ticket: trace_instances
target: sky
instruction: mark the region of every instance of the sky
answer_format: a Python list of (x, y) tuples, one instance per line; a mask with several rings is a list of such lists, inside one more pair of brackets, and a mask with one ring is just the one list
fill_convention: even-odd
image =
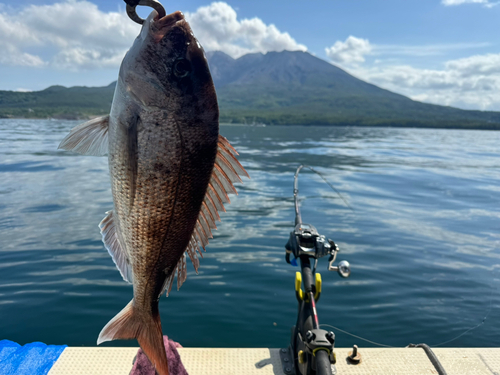
[[(419, 101), (467, 109), (500, 110), (500, 1), (490, 0), (261, 0), (246, 1), (161, 0), (168, 12), (182, 10), (200, 42), (207, 51), (220, 50), (236, 58), (248, 53), (290, 50), (306, 51), (343, 69), (358, 78)], [(127, 18), (124, 0), (0, 0), (0, 90), (35, 91), (52, 85), (75, 86), (104, 86), (116, 80), (121, 60), (140, 30), (140, 26)], [(141, 16), (146, 17), (150, 8), (139, 7)]]

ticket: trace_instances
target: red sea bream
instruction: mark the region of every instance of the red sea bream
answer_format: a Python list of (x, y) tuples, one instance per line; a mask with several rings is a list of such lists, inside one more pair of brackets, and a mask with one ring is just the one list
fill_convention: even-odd
[(75, 127), (61, 143), (60, 148), (88, 155), (108, 155), (114, 205), (100, 224), (103, 241), (124, 280), (133, 285), (133, 300), (103, 328), (97, 343), (118, 339), (136, 339), (160, 375), (169, 374), (163, 339), (158, 304), (161, 294), (170, 291), (176, 274), (178, 288), (186, 280), (186, 253), (197, 270), (199, 263), (197, 251), (206, 246), (224, 203), (229, 202), (227, 194), (236, 191), (231, 183), (240, 181), (238, 174), (248, 175), (234, 156), (238, 154), (225, 138), (219, 135), (219, 114), (216, 94), (204, 52), (181, 13), (177, 12), (160, 18), (154, 10), (144, 23), (140, 34), (122, 62), (110, 115), (96, 119)]

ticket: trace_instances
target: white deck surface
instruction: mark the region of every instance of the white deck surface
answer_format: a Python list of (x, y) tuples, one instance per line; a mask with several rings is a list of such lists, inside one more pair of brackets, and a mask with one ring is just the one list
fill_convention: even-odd
[[(256, 348), (227, 349), (213, 348), (184, 348), (179, 350), (182, 361), (189, 375), (283, 375), (278, 349)], [(347, 363), (346, 358), (351, 348), (336, 348), (337, 375), (370, 375), (378, 374), (391, 375), (431, 375), (437, 373), (422, 348), (389, 349), (369, 348), (361, 348), (362, 362), (355, 366)], [(50, 371), (48, 375), (129, 375), (138, 348), (85, 348), (67, 347)], [(449, 375), (500, 375), (500, 348), (435, 348), (434, 352)]]

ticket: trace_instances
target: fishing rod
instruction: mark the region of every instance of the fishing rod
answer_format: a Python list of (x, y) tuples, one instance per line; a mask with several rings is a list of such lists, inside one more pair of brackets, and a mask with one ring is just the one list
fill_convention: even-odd
[[(303, 222), (300, 211), (299, 199), (298, 178), (300, 171), (305, 167), (316, 173), (320, 173), (309, 167), (301, 165), (297, 168), (294, 178), (293, 190), (295, 210), (295, 226), (285, 247), (286, 251), (285, 260), (291, 265), (298, 266), (297, 260), (300, 261), (301, 272), (296, 272), (295, 281), (295, 292), (299, 307), (296, 325), (292, 329), (292, 334), (289, 346), (285, 349), (281, 349), (280, 354), (282, 361), (284, 373), (288, 375), (336, 375), (334, 346), (335, 342), (335, 334), (320, 328), (316, 304), (320, 299), (322, 282), (320, 274), (315, 271), (319, 259), (329, 255), (328, 271), (337, 271), (341, 277), (346, 278), (350, 275), (350, 264), (346, 261), (340, 261), (336, 267), (333, 264), (340, 249), (335, 242), (318, 233), (317, 229), (312, 225)], [(357, 353), (353, 353), (353, 360), (357, 358)], [(314, 260), (314, 267), (310, 265)]]
[(327, 184), (332, 188), (343, 201), (346, 205), (348, 207), (353, 211), (354, 211), (347, 201), (342, 195), (331, 183), (327, 181), (323, 174), (319, 172), (313, 168), (309, 166), (304, 165), (300, 165), (297, 169), (294, 176), (294, 188), (293, 192), (294, 196), (295, 214), (296, 215), (295, 220), (295, 225), (298, 225), (297, 219), (301, 222), (301, 218), (298, 197), (298, 176), (300, 172), (304, 167), (319, 175), (323, 180)]
[[(286, 245), (286, 262), (294, 266), (298, 266), (297, 259), (300, 260), (301, 272), (296, 272), (295, 283), (295, 291), (299, 307), (296, 325), (292, 329), (290, 344), (287, 348), (281, 349), (280, 353), (284, 374), (289, 375), (336, 375), (334, 346), (335, 342), (335, 335), (332, 331), (328, 332), (320, 327), (330, 327), (360, 339), (379, 346), (392, 347), (374, 342), (327, 324), (319, 324), (318, 315), (316, 305), (321, 295), (321, 275), (316, 270), (318, 259), (329, 255), (328, 271), (337, 271), (340, 276), (344, 278), (349, 277), (351, 272), (349, 261), (340, 261), (336, 267), (333, 264), (340, 249), (335, 242), (318, 233), (317, 229), (313, 225), (302, 222), (299, 200), (298, 177), (301, 170), (307, 168), (316, 173), (342, 198), (348, 207), (352, 209), (342, 196), (324, 177), (321, 173), (308, 166), (301, 165), (297, 168), (294, 178), (293, 190), (295, 211), (295, 226)], [(428, 345), (424, 344), (411, 344), (407, 347), (418, 347), (423, 348), (439, 375), (446, 375), (446, 371)], [(362, 360), (355, 344), (347, 359), (352, 364), (357, 364)], [(451, 340), (435, 345), (436, 346), (442, 345), (452, 341), (483, 324), (489, 314), (489, 310), (482, 322)], [(311, 262), (314, 258), (314, 266), (311, 270)], [(301, 290), (303, 284), (305, 291)], [(290, 259), (292, 254), (295, 259)]]

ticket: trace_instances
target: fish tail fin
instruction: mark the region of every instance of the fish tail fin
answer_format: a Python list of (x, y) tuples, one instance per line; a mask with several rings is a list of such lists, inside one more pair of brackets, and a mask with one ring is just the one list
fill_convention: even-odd
[(119, 339), (137, 339), (142, 349), (156, 369), (158, 375), (169, 375), (167, 359), (163, 339), (160, 317), (158, 312), (151, 314), (137, 314), (132, 301), (112, 319), (108, 323), (102, 330), (97, 341), (98, 345), (104, 342)]

